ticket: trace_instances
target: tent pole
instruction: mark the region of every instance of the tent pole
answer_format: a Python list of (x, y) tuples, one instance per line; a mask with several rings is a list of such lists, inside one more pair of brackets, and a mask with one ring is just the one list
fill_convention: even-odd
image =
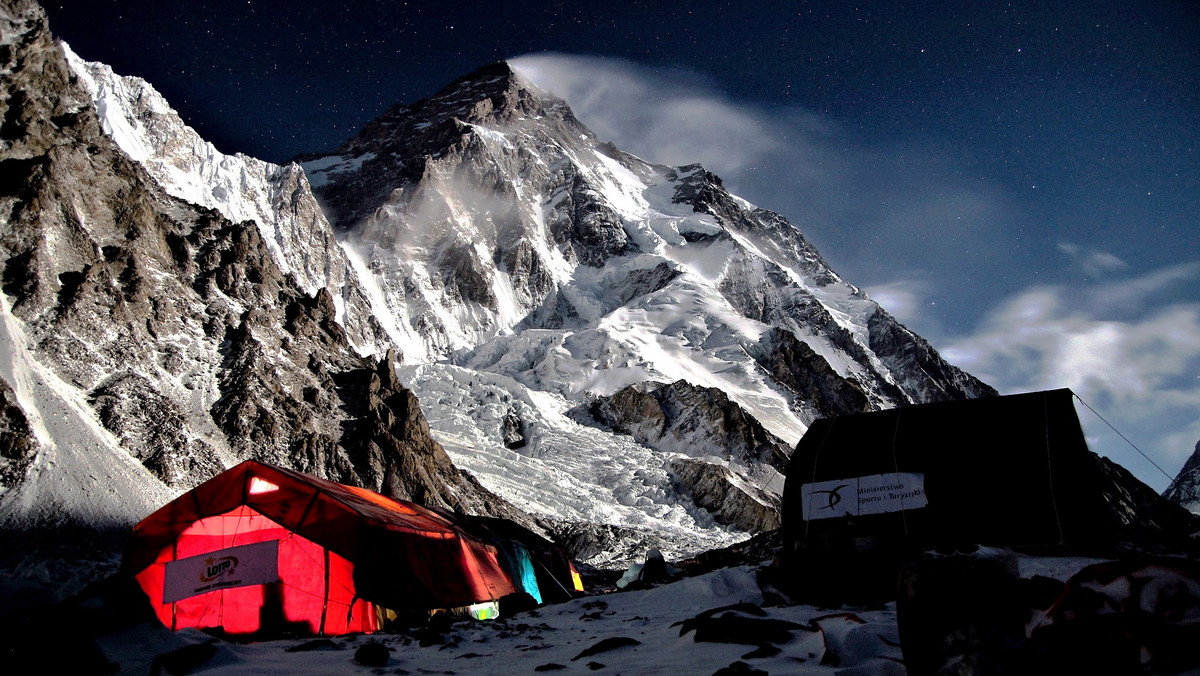
[[(171, 627), (172, 631), (177, 631), (177, 602), (172, 602), (171, 607), (172, 616), (171, 623)], [(178, 558), (178, 535), (172, 542), (172, 561), (177, 560)]]
[(320, 491), (315, 491), (312, 497), (306, 505), (300, 517), (296, 523), (297, 527), (304, 526), (307, 522), (307, 517), (317, 501), (324, 493)]
[(550, 570), (540, 561), (536, 560), (531, 555), (530, 559), (535, 565), (539, 565), (542, 569), (555, 583), (560, 589), (569, 596), (572, 596), (572, 592), (568, 590), (561, 584)]
[(320, 621), (319, 632), (320, 635), (326, 635), (326, 621), (328, 609), (330, 590), (330, 576), (329, 571), (330, 557), (328, 548), (323, 547), (324, 559), (324, 592), (322, 610)]

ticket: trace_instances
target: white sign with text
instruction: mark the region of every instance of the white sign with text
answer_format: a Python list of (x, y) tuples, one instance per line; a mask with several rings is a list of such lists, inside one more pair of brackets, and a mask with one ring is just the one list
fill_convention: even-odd
[(801, 488), (802, 514), (805, 521), (846, 516), (868, 515), (920, 508), (928, 504), (924, 488), (924, 475), (920, 473), (891, 473), (804, 484)]
[(222, 589), (270, 583), (279, 581), (278, 564), (278, 539), (263, 542), (217, 550), (200, 555), (169, 562), (165, 566), (163, 603), (170, 603), (201, 594)]

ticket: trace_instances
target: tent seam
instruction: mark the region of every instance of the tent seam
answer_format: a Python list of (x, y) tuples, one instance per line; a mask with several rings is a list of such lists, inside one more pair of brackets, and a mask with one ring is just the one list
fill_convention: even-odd
[[(811, 483), (816, 483), (817, 467), (823, 448), (838, 418), (830, 418), (830, 423), (814, 455), (812, 472)], [(804, 538), (807, 545), (812, 519), (805, 519), (805, 534)], [(813, 493), (810, 491), (808, 502), (808, 512), (811, 517), (812, 509)]]
[(1048, 395), (1047, 391), (1042, 393), (1043, 415), (1043, 419), (1047, 465), (1047, 472), (1049, 484), (1051, 501), (1056, 520), (1056, 524), (1059, 536), (1059, 545), (1065, 545), (1065, 536), (1063, 529), (1058, 507), (1056, 493), (1054, 486), (1054, 480), (1050, 444), (1048, 404), (1047, 402)]

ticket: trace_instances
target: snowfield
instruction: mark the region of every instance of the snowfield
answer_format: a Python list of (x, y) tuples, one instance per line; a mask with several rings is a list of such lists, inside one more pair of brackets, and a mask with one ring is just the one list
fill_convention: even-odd
[[(531, 514), (592, 523), (616, 525), (655, 531), (670, 544), (662, 553), (669, 559), (680, 558), (743, 540), (747, 534), (715, 523), (710, 513), (699, 508), (673, 488), (665, 464), (674, 454), (661, 454), (629, 437), (577, 422), (568, 413), (579, 404), (554, 392), (530, 389), (506, 376), (445, 365), (401, 366), (398, 375), (415, 389), (435, 439), (442, 444), (456, 465), (474, 475), (489, 488)], [(515, 409), (525, 425), (527, 443), (519, 449), (507, 449), (502, 438), (502, 421), (509, 408)], [(584, 562), (598, 566), (629, 561), (618, 552), (604, 552)]]
[[(899, 642), (895, 603), (871, 608), (820, 609), (809, 605), (779, 603), (769, 586), (765, 595), (751, 566), (727, 568), (643, 590), (598, 594), (488, 622), (459, 621), (442, 630), (419, 630), (317, 639), (291, 639), (242, 644), (225, 643), (193, 630), (174, 633), (160, 626), (142, 624), (102, 638), (98, 643), (105, 658), (120, 665), (122, 673), (150, 673), (156, 657), (185, 647), (175, 658), (198, 660), (190, 673), (314, 675), (363, 672), (372, 665), (375, 673), (426, 674), (543, 672), (627, 674), (710, 674), (727, 667), (777, 674), (826, 674), (898, 676), (906, 673)], [(1022, 577), (1038, 574), (1064, 580), (1097, 559), (1018, 557)], [(373, 649), (387, 661), (370, 665), (355, 660), (356, 652), (373, 643), (383, 647)]]

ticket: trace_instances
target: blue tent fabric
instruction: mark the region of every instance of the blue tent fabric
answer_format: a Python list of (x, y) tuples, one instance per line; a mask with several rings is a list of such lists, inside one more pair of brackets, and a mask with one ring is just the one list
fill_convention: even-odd
[(492, 543), (499, 551), (499, 562), (518, 590), (527, 593), (540, 605), (543, 601), (535, 570), (529, 550), (522, 543), (506, 538), (494, 537)]
[(528, 549), (518, 543), (515, 543), (518, 556), (518, 565), (516, 568), (520, 575), (514, 575), (513, 579), (518, 582), (522, 589), (531, 595), (539, 605), (543, 602), (533, 563)]
[[(521, 592), (536, 588), (538, 592), (529, 594), (543, 603), (559, 603), (570, 599), (583, 588), (578, 585), (578, 576), (565, 552), (549, 540), (514, 522), (493, 517), (455, 515), (469, 532), (476, 537), (497, 547), (501, 552), (500, 560), (515, 585), (522, 586)], [(511, 542), (525, 548), (527, 559), (532, 565), (533, 572), (528, 574), (532, 581), (524, 583), (519, 581), (528, 569), (522, 568), (517, 555), (510, 564), (504, 561), (505, 544)]]

